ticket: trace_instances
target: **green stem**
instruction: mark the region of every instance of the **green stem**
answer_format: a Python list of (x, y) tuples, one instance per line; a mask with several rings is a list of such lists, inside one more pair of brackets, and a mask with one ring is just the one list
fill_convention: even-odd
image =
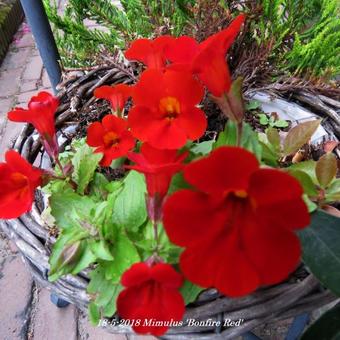
[(159, 239), (158, 226), (158, 222), (156, 221), (151, 222), (153, 223), (154, 232), (154, 236), (156, 243), (155, 253), (158, 255), (159, 255)]

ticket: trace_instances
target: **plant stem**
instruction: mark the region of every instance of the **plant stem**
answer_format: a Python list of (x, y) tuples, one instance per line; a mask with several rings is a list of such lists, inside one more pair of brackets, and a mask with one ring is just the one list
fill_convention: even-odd
[(153, 225), (154, 232), (154, 236), (156, 243), (155, 253), (158, 255), (159, 255), (159, 239), (158, 226), (158, 222), (156, 221), (152, 221)]
[(65, 176), (64, 170), (60, 162), (58, 157), (56, 157), (55, 160), (56, 164), (57, 164), (61, 171), (63, 176)]
[(240, 147), (241, 146), (242, 136), (243, 125), (243, 121), (242, 121), (238, 123), (237, 124), (237, 138), (236, 145)]

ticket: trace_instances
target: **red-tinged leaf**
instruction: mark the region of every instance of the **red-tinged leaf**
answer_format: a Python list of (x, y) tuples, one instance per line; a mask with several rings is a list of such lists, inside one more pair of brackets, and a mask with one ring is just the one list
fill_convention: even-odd
[(242, 77), (238, 77), (237, 79), (232, 82), (230, 90), (227, 94), (228, 99), (230, 107), (237, 122), (241, 122), (243, 120), (245, 108), (244, 110), (244, 102), (242, 94), (242, 89), (243, 79)]
[(332, 152), (339, 144), (339, 142), (335, 141), (327, 141), (326, 143), (325, 141), (323, 148), (325, 152)]
[(322, 188), (326, 188), (330, 183), (336, 175), (337, 169), (337, 162), (335, 156), (331, 153), (327, 153), (321, 157), (316, 164), (316, 175), (319, 182)]
[(285, 138), (283, 151), (285, 156), (292, 154), (299, 150), (302, 146), (308, 142), (320, 124), (321, 120), (312, 120), (297, 125), (290, 130)]

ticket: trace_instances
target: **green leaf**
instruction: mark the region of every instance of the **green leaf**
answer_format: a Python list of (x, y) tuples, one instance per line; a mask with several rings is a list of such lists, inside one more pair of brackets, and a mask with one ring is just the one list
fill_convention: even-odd
[(312, 179), (313, 183), (318, 185), (319, 184), (315, 173), (316, 162), (312, 160), (308, 160), (308, 161), (301, 162), (291, 165), (288, 169), (288, 171), (295, 170), (301, 171), (305, 173)]
[(217, 140), (213, 145), (213, 149), (214, 149), (221, 146), (230, 145), (236, 145), (237, 141), (237, 127), (235, 123), (230, 120), (228, 120), (223, 131), (219, 134)]
[(180, 291), (184, 299), (186, 305), (196, 300), (200, 292), (204, 290), (204, 288), (202, 288), (194, 284), (187, 280), (185, 280), (185, 281), (181, 288), (180, 287)]
[(255, 156), (259, 159), (257, 160), (261, 160), (262, 154), (262, 146), (261, 146), (258, 138), (258, 134), (254, 131), (250, 125), (246, 123), (243, 123), (243, 128), (242, 132), (241, 145), (243, 147), (249, 151), (255, 154)]
[(100, 318), (100, 311), (98, 306), (93, 302), (91, 302), (88, 306), (88, 311), (89, 319), (92, 325), (96, 326), (99, 324)]
[(276, 127), (283, 128), (285, 128), (289, 126), (289, 123), (287, 121), (283, 120), (277, 120), (272, 124)]
[(267, 116), (265, 115), (267, 114), (258, 114), (259, 119), (259, 123), (262, 125), (266, 125), (265, 126), (269, 124), (269, 120)]
[(140, 257), (135, 246), (127, 236), (123, 234), (118, 234), (117, 238), (111, 250), (114, 260), (112, 261), (107, 261), (102, 265), (105, 269), (105, 276), (107, 280), (111, 280), (112, 283), (118, 283), (122, 274), (133, 264), (140, 261)]
[(283, 151), (285, 156), (292, 154), (298, 151), (302, 146), (308, 142), (319, 126), (321, 121), (319, 120), (311, 120), (297, 125), (291, 129), (289, 131), (285, 139), (283, 147)]
[(89, 195), (94, 198), (98, 201), (106, 200), (108, 192), (107, 187), (109, 183), (107, 179), (103, 174), (99, 173), (95, 173), (92, 181), (90, 184), (90, 190)]
[(246, 110), (248, 111), (257, 109), (261, 107), (261, 102), (260, 102), (256, 100), (250, 100), (246, 105)]
[(323, 284), (337, 295), (340, 296), (340, 223), (340, 219), (334, 216), (319, 210), (310, 215), (312, 219), (311, 225), (298, 233), (303, 247), (303, 259), (304, 261), (311, 271)]
[(197, 144), (193, 144), (193, 145), (190, 150), (192, 152), (197, 155), (206, 155), (210, 153), (212, 149), (214, 141), (212, 140), (210, 141), (205, 141)]
[(114, 206), (114, 217), (116, 220), (117, 224), (122, 226), (128, 230), (130, 229), (135, 230), (144, 223), (147, 217), (146, 202), (145, 196), (146, 194), (146, 187), (143, 175), (138, 173), (135, 171), (130, 171), (130, 172), (123, 182), (124, 186), (122, 190), (116, 200)]
[(72, 163), (74, 167), (73, 177), (74, 181), (78, 184), (77, 193), (84, 194), (84, 192), (94, 175), (94, 173), (100, 161), (103, 156), (101, 153), (94, 153), (92, 148), (85, 144), (79, 148), (72, 159)]
[(307, 194), (303, 194), (303, 199), (307, 207), (309, 213), (311, 213), (317, 210), (318, 209), (318, 205), (312, 201), (310, 199)]
[(326, 194), (325, 194), (327, 203), (328, 202), (332, 202), (339, 201), (340, 199), (340, 179), (336, 179), (332, 181), (332, 182), (326, 190)]
[(91, 251), (96, 255), (97, 259), (100, 259), (109, 261), (114, 259), (107, 244), (105, 240), (101, 240), (97, 242), (92, 242), (90, 246)]
[(289, 173), (299, 181), (303, 188), (305, 193), (309, 196), (316, 196), (318, 195), (318, 191), (315, 184), (313, 182), (311, 178), (307, 173), (300, 170), (290, 170)]
[(340, 338), (340, 304), (338, 303), (337, 305), (328, 311), (324, 314), (309, 327), (306, 332), (302, 335), (301, 340), (339, 340)]
[(71, 191), (66, 192), (61, 192), (53, 193), (49, 199), (49, 203), (51, 207), (51, 215), (55, 218), (57, 226), (62, 229), (70, 229), (75, 223), (75, 221), (79, 215), (84, 216), (89, 216), (92, 210), (95, 209), (96, 205), (89, 197), (85, 196), (81, 196)]
[[(253, 130), (249, 124), (243, 122), (242, 131), (241, 146), (248, 150), (252, 152), (256, 155), (259, 160), (261, 157), (262, 148), (259, 141), (257, 133)], [(225, 127), (224, 131), (220, 133), (217, 140), (213, 145), (213, 149), (223, 146), (235, 146), (237, 142), (237, 124), (229, 119)]]
[(181, 189), (187, 189), (192, 188), (185, 180), (183, 174), (184, 173), (176, 173), (172, 178), (169, 188), (168, 195), (170, 195), (175, 192)]
[(326, 153), (317, 161), (316, 166), (316, 170), (315, 168), (317, 178), (319, 183), (322, 188), (326, 188), (331, 182), (335, 177), (337, 172), (337, 161), (333, 153)]

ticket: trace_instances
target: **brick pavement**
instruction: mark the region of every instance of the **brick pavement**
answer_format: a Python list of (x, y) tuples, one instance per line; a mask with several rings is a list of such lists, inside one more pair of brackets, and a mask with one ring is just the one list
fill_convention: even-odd
[[(102, 330), (89, 325), (86, 316), (71, 305), (63, 309), (59, 309), (50, 302), (49, 292), (36, 286), (13, 244), (7, 240), (0, 230), (0, 304), (1, 308), (0, 317), (0, 340), (11, 340), (25, 339), (34, 340), (57, 340), (64, 339), (71, 340), (75, 339), (84, 340), (118, 340), (131, 339), (150, 340), (154, 337), (141, 337), (109, 334)], [(9, 122), (5, 115), (15, 106), (26, 106), (29, 99), (40, 90), (52, 92), (50, 83), (31, 34), (26, 24), (22, 24), (0, 68), (0, 161), (2, 161), (4, 153), (22, 129), (24, 124)]]

